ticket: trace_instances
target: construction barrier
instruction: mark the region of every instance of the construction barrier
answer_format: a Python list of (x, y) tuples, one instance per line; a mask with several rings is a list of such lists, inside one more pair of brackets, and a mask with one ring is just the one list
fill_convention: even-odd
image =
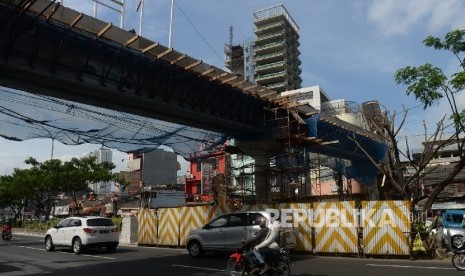
[(362, 203), (362, 209), (360, 215), (360, 221), (363, 228), (363, 242), (364, 254), (373, 255), (409, 255), (409, 240), (407, 234), (410, 230), (411, 225), (409, 217), (410, 211), (410, 201), (368, 201)]
[(137, 237), (139, 245), (158, 245), (158, 237), (157, 233), (158, 225), (158, 218), (155, 210), (151, 209), (141, 209), (137, 217), (138, 221), (138, 237)]
[(351, 201), (347, 201), (343, 202), (334, 202), (314, 203), (313, 219), (313, 223), (315, 231), (315, 252), (334, 253), (358, 253), (358, 236), (357, 227), (358, 223), (357, 216), (358, 213), (355, 207), (355, 202)]
[(255, 205), (243, 205), (238, 208), (236, 208), (236, 212), (245, 212), (260, 211), (264, 211), (269, 208), (274, 208), (269, 206), (271, 205), (261, 204), (257, 204)]
[(186, 240), (190, 232), (191, 231), (200, 228), (210, 221), (213, 216), (214, 215), (212, 211), (215, 208), (211, 206), (194, 206), (190, 207), (182, 207), (180, 211), (181, 218), (180, 221), (180, 246), (186, 246)]
[(210, 219), (216, 217), (221, 216), (221, 215), (233, 212), (236, 210), (233, 205), (215, 205), (210, 211), (209, 213)]
[(180, 226), (180, 215), (182, 208), (162, 208), (158, 210), (158, 245), (167, 246), (179, 246)]
[[(277, 210), (280, 216), (286, 215), (295, 239), (296, 251), (347, 254), (360, 253), (360, 248), (364, 248), (362, 253), (369, 255), (409, 255), (409, 242), (407, 234), (410, 230), (409, 210), (410, 202), (406, 201), (370, 201), (362, 202), (362, 209), (358, 210), (352, 200), (345, 202), (289, 203), (265, 205), (261, 204), (255, 205), (233, 206), (226, 205), (218, 206), (199, 206), (172, 208), (162, 208), (155, 212), (154, 210), (142, 209), (138, 217), (138, 243), (144, 245), (179, 246), (186, 246), (186, 240), (191, 230), (201, 227), (215, 217), (232, 212), (239, 212)], [(358, 229), (362, 229), (363, 237), (359, 242)], [(282, 214), (282, 210), (288, 212)]]
[[(277, 208), (284, 207), (284, 210), (289, 210), (291, 211), (288, 223), (292, 223), (292, 227), (295, 239), (295, 246), (294, 250), (305, 252), (312, 252), (313, 248), (312, 235), (312, 230), (311, 226), (312, 222), (311, 208), (311, 204), (307, 203), (289, 203)], [(282, 208), (278, 210), (283, 210)]]

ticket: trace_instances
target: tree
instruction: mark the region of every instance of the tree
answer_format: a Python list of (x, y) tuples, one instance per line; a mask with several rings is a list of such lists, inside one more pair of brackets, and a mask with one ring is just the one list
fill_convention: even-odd
[(402, 157), (409, 159), (408, 154), (409, 151), (407, 142), (406, 151), (402, 150), (398, 136), (404, 124), (407, 117), (408, 110), (404, 110), (404, 115), (400, 124), (396, 127), (396, 120), (397, 113), (390, 114), (387, 110), (383, 116), (372, 116), (365, 119), (369, 121), (369, 124), (382, 139), (387, 146), (388, 150), (386, 156), (386, 158), (379, 163), (377, 163), (356, 139), (352, 139), (374, 165), (380, 173), (386, 177), (385, 183), (383, 185), (383, 190), (385, 190), (388, 197), (390, 197), (395, 194), (396, 197), (400, 197), (404, 199), (410, 199), (410, 195), (408, 187), (415, 181), (415, 177), (410, 177), (406, 172), (404, 162), (402, 162)]
[(445, 98), (448, 105), (450, 114), (449, 118), (445, 117), (437, 123), (436, 130), (432, 135), (428, 135), (425, 127), (425, 138), (424, 145), (428, 144), (430, 147), (425, 147), (423, 152), (417, 158), (413, 159), (409, 153), (405, 154), (414, 170), (411, 181), (418, 181), (423, 175), (428, 173), (428, 165), (437, 152), (447, 145), (455, 144), (460, 159), (454, 165), (452, 170), (442, 179), (438, 179), (431, 194), (430, 194), (424, 207), (424, 211), (430, 210), (432, 204), (439, 194), (446, 186), (452, 182), (457, 175), (465, 166), (465, 156), (464, 151), (465, 139), (463, 139), (465, 132), (465, 109), (460, 110), (460, 108), (457, 104), (457, 98), (459, 94), (464, 92), (465, 84), (465, 30), (455, 30), (446, 34), (444, 40), (430, 36), (426, 38), (423, 42), (427, 47), (432, 47), (437, 50), (444, 50), (449, 52), (458, 59), (460, 70), (449, 77), (439, 68), (429, 64), (416, 67), (409, 66), (398, 70), (395, 74), (395, 83), (408, 86), (405, 94), (414, 96), (416, 100), (423, 104), (423, 108), (427, 109)]
[(32, 167), (25, 169), (21, 169), (15, 168), (12, 176), (5, 176), (0, 178), (0, 207), (10, 207), (18, 217), (25, 201), (33, 201), (36, 206), (37, 213), (45, 215), (47, 220), (51, 212), (53, 204), (59, 193), (63, 192), (70, 193), (77, 207), (78, 205), (78, 192), (87, 192), (89, 183), (103, 181), (108, 181), (117, 179), (117, 175), (111, 172), (115, 165), (108, 162), (96, 163), (96, 158), (91, 156), (79, 158), (74, 158), (64, 163), (56, 159), (48, 160), (44, 162), (39, 162), (30, 156), (25, 162)]
[(62, 162), (57, 159), (53, 159), (43, 162), (39, 162), (30, 156), (25, 162), (26, 164), (31, 165), (31, 169), (15, 169), (13, 175), (18, 186), (23, 186), (28, 189), (25, 194), (27, 198), (33, 200), (36, 205), (37, 215), (44, 215), (46, 220), (47, 220), (51, 212), (53, 203), (56, 199), (60, 191), (60, 187), (67, 181), (63, 175)]
[[(396, 118), (399, 114), (386, 112), (384, 116), (367, 118), (370, 124), (376, 128), (375, 132), (383, 138), (388, 147), (387, 158), (378, 164), (365, 152), (367, 156), (377, 168), (379, 172), (386, 176), (386, 183), (384, 187), (394, 190), (397, 195), (405, 199), (413, 198), (415, 203), (422, 198), (417, 189), (424, 176), (432, 171), (428, 166), (437, 153), (446, 146), (455, 144), (460, 157), (452, 169), (443, 179), (439, 179), (433, 186), (435, 187), (431, 194), (426, 196), (428, 200), (424, 206), (424, 211), (430, 210), (433, 202), (441, 191), (446, 187), (465, 166), (465, 160), (464, 147), (465, 139), (461, 139), (465, 133), (465, 110), (459, 110), (456, 99), (465, 87), (465, 58), (465, 47), (465, 30), (458, 30), (447, 33), (444, 40), (430, 36), (423, 41), (425, 46), (450, 52), (458, 59), (461, 70), (447, 77), (441, 69), (428, 64), (416, 67), (409, 66), (398, 70), (395, 74), (395, 83), (407, 86), (406, 94), (415, 96), (416, 100), (422, 103), (424, 109), (428, 109), (434, 104), (445, 98), (449, 107), (450, 117), (444, 117), (437, 122), (435, 130), (429, 135), (426, 124), (424, 124), (424, 147), (422, 152), (413, 156), (410, 152), (410, 147), (408, 139), (402, 140), (399, 136), (408, 116), (408, 109), (404, 108), (402, 118), (397, 125)], [(358, 144), (359, 148), (363, 149), (363, 145)]]
[[(114, 164), (108, 162), (96, 163), (96, 157), (92, 156), (86, 156), (79, 159), (77, 158), (73, 158), (69, 161), (63, 164), (63, 175), (66, 180), (62, 185), (61, 190), (68, 193), (72, 196), (75, 206), (78, 206), (78, 192), (88, 190), (88, 184), (96, 182), (113, 180), (118, 178), (117, 174), (113, 174), (111, 171), (115, 168)], [(77, 213), (79, 213), (79, 208), (77, 208)]]
[(9, 208), (14, 213), (15, 217), (14, 218), (16, 222), (19, 218), (24, 205), (24, 198), (21, 190), (15, 189), (14, 184), (14, 178), (11, 176), (0, 176), (0, 208)]

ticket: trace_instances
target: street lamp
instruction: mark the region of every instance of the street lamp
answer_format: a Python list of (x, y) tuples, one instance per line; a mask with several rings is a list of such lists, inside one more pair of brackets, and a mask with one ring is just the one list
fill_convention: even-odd
[[(51, 156), (50, 160), (54, 159), (53, 158), (54, 152), (54, 141), (57, 139), (58, 135), (63, 134), (63, 132), (62, 130), (56, 131), (58, 132), (53, 133), (47, 128), (44, 126), (40, 124), (36, 124), (42, 129), (38, 130), (41, 131), (45, 132), (47, 136), (45, 137), (49, 137), (52, 141), (51, 152)], [(45, 136), (39, 136), (39, 138), (43, 138)]]

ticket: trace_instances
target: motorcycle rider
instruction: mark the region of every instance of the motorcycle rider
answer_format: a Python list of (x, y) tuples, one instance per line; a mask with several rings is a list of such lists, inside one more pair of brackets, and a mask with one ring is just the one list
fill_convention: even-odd
[(7, 222), (3, 225), (2, 230), (2, 237), (4, 237), (4, 235), (9, 234), (11, 235), (12, 227), (10, 223), (11, 222)]
[(270, 226), (269, 229), (270, 229), (266, 238), (260, 244), (256, 245), (254, 249), (256, 250), (264, 257), (265, 265), (263, 269), (260, 274), (262, 275), (267, 273), (267, 272), (270, 268), (269, 264), (270, 254), (273, 251), (279, 250), (280, 248), (277, 242), (277, 240), (279, 236), (279, 231), (280, 225), (279, 221), (275, 220)]
[[(260, 230), (252, 237), (248, 240), (247, 241), (243, 241), (243, 247), (246, 248), (250, 248), (255, 247), (263, 242), (268, 237), (270, 230), (267, 226), (266, 223), (266, 218), (262, 216), (257, 219), (257, 222), (260, 227)], [(255, 251), (257, 259), (263, 264), (263, 260), (260, 253), (257, 251)], [(251, 270), (252, 274), (260, 270), (259, 264), (258, 264)]]

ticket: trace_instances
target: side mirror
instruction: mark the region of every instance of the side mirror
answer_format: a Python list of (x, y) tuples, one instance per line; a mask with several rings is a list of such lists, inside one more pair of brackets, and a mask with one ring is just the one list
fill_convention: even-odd
[(62, 227), (58, 225), (54, 225), (56, 226), (53, 226), (53, 228), (58, 229)]
[(203, 228), (204, 229), (209, 229), (210, 228), (209, 224), (205, 224)]

